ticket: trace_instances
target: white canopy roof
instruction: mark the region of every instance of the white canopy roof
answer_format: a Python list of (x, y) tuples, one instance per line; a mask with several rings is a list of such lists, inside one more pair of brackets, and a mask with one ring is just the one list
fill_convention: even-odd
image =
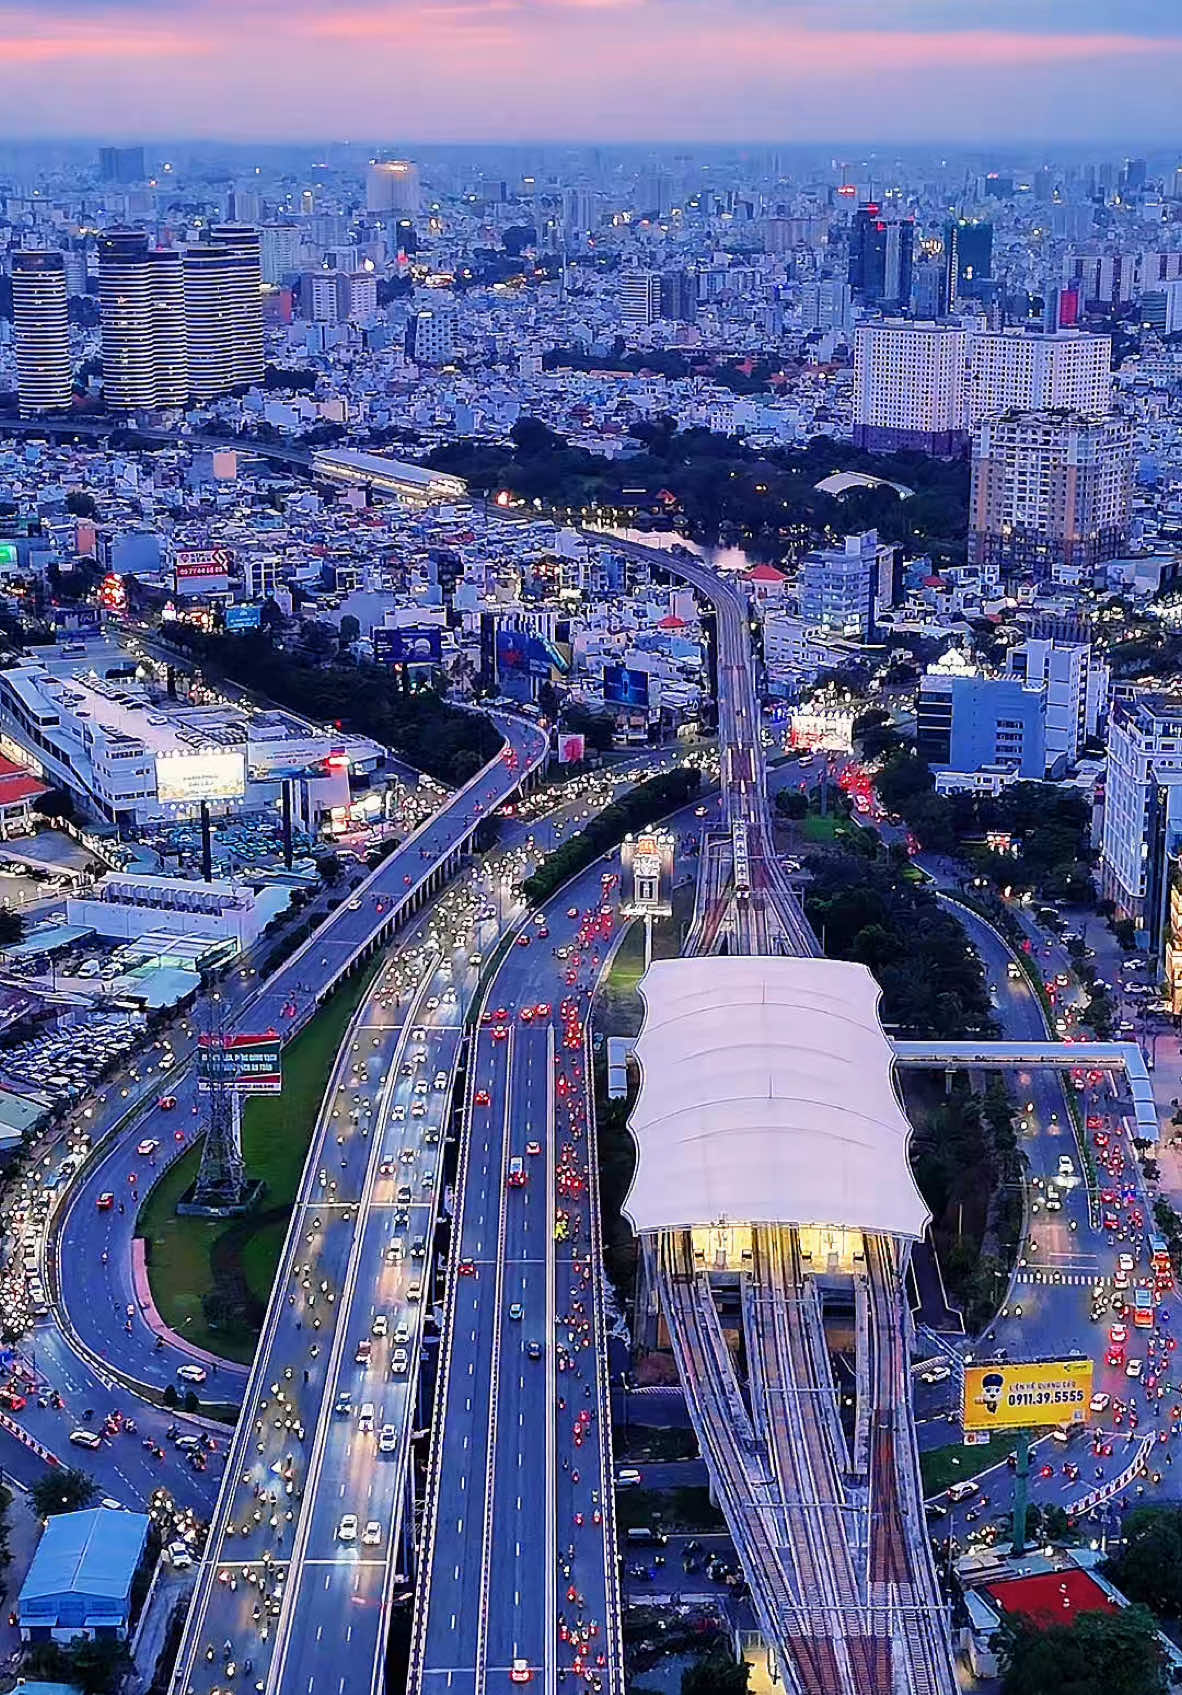
[(879, 988), (865, 966), (823, 959), (778, 957), (714, 956), (655, 962), (640, 983), (646, 1014), (636, 1047), (642, 1087), (629, 1123), (638, 1145), (638, 1164), (624, 1210), (638, 1233), (721, 1223), (829, 1225), (907, 1237), (921, 1236), (929, 1217), (907, 1163), (910, 1126), (894, 1089), (891, 1048), (878, 1017)]

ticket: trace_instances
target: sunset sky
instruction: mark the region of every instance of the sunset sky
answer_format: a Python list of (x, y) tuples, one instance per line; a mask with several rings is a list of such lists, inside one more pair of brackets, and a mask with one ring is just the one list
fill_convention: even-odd
[(5, 96), (5, 135), (94, 135), (346, 140), (383, 134), (421, 141), (534, 139), (687, 140), (1063, 141), (1121, 139), (1173, 142), (1182, 87), (1182, 0), (395, 0), (0, 0), (0, 86)]

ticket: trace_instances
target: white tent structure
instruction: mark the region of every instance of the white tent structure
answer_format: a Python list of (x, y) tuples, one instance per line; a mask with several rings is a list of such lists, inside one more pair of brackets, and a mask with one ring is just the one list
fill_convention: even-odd
[(638, 1234), (719, 1224), (825, 1225), (910, 1238), (921, 1237), (929, 1217), (908, 1165), (909, 1123), (902, 1109), (892, 1075), (893, 1053), (878, 1016), (879, 988), (862, 965), (824, 959), (750, 956), (713, 956), (652, 963), (639, 985), (646, 1013), (635, 1051), (641, 1072), (641, 1089), (629, 1123), (638, 1147), (637, 1167), (624, 1210)]

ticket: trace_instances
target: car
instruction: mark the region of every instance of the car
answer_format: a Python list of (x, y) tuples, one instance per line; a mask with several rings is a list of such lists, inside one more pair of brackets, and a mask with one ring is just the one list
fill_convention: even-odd
[(358, 1530), (358, 1520), (356, 1514), (346, 1514), (341, 1519), (338, 1526), (337, 1537), (341, 1543), (350, 1543), (356, 1541)]
[(528, 933), (522, 932), (516, 939), (516, 945), (520, 947), (526, 947), (530, 946), (531, 938)]
[(184, 1542), (177, 1541), (169, 1545), (165, 1551), (166, 1558), (176, 1570), (186, 1570), (192, 1567), (193, 1559), (191, 1551)]
[(541, 1144), (535, 1140), (531, 1140), (525, 1144), (525, 1153), (531, 1157), (535, 1157), (541, 1154)]
[(508, 1031), (506, 1026), (502, 1025), (493, 1026), (492, 1033), (492, 1037), (494, 1041), (504, 1041), (507, 1039)]
[(1128, 1378), (1138, 1379), (1142, 1376), (1143, 1368), (1143, 1361), (1138, 1358), (1130, 1358), (1125, 1365), (1125, 1374)]
[(460, 1259), (457, 1270), (460, 1277), (474, 1277), (476, 1274), (476, 1269), (474, 1261), (470, 1258)]
[(170, 1111), (175, 1109), (177, 1105), (177, 1098), (173, 1095), (169, 1094), (160, 1097), (157, 1103), (158, 1110), (165, 1111)]
[(334, 1413), (341, 1415), (351, 1414), (352, 1402), (352, 1395), (350, 1390), (344, 1389), (338, 1393), (334, 1405)]
[(411, 1283), (407, 1286), (405, 1299), (409, 1302), (417, 1302), (421, 1300), (422, 1294), (422, 1287), (421, 1283), (416, 1281)]
[(390, 1369), (392, 1375), (401, 1375), (406, 1373), (408, 1369), (408, 1351), (404, 1348), (400, 1347), (394, 1349), (391, 1360)]
[(83, 1428), (79, 1428), (70, 1432), (68, 1440), (78, 1446), (93, 1450), (101, 1447), (101, 1439), (97, 1433)]
[(388, 1316), (384, 1313), (380, 1313), (374, 1316), (371, 1326), (371, 1336), (375, 1338), (382, 1338), (386, 1336), (388, 1331)]
[(373, 1431), (375, 1419), (375, 1410), (373, 1402), (365, 1402), (360, 1407), (358, 1417), (358, 1430), (364, 1433)]
[(381, 1524), (376, 1520), (371, 1520), (366, 1523), (362, 1536), (362, 1542), (364, 1546), (375, 1547), (380, 1546), (382, 1539)]
[(368, 1338), (362, 1338), (358, 1342), (355, 1352), (355, 1362), (367, 1366), (372, 1356), (372, 1341)]
[(138, 1143), (136, 1153), (141, 1157), (149, 1157), (154, 1154), (160, 1144), (156, 1139), (150, 1138), (145, 1138)]
[(617, 1489), (625, 1489), (639, 1487), (642, 1483), (642, 1473), (638, 1468), (624, 1467), (618, 1471), (616, 1479)]
[(509, 1676), (510, 1682), (514, 1684), (527, 1684), (533, 1679), (533, 1671), (525, 1659), (519, 1657), (513, 1659), (510, 1667)]
[(490, 1093), (485, 1087), (477, 1090), (474, 1097), (474, 1101), (477, 1106), (484, 1107), (488, 1107), (491, 1103), (491, 1098)]
[(508, 1309), (508, 1316), (511, 1321), (519, 1321), (523, 1319), (524, 1315), (524, 1306), (519, 1302), (512, 1302)]
[(113, 1209), (115, 1197), (113, 1193), (109, 1191), (104, 1191), (97, 1196), (96, 1205), (97, 1209), (105, 1211)]
[(536, 1340), (531, 1340), (527, 1345), (526, 1351), (528, 1357), (532, 1360), (538, 1360), (542, 1358), (544, 1351), (542, 1343)]
[(205, 1368), (194, 1362), (187, 1362), (176, 1368), (176, 1376), (184, 1381), (195, 1384), (203, 1384), (207, 1379), (208, 1374)]
[(1128, 1342), (1128, 1330), (1126, 1325), (1122, 1323), (1111, 1326), (1108, 1339), (1114, 1346), (1118, 1345), (1123, 1346)]
[(391, 1453), (397, 1451), (398, 1441), (398, 1433), (396, 1427), (392, 1424), (384, 1424), (381, 1429), (378, 1438), (378, 1448), (380, 1453)]

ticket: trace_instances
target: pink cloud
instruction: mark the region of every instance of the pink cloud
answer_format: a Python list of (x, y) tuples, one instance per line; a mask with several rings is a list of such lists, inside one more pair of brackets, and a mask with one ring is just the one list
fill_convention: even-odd
[[(728, 0), (341, 0), (191, 0), (162, 19), (119, 4), (84, 22), (0, 0), (0, 29), (10, 105), (43, 133), (99, 127), (209, 135), (305, 136), (396, 128), (405, 138), (477, 140), (527, 136), (761, 138), (880, 133), (884, 140), (912, 134), (1086, 135), (1101, 105), (1113, 132), (1124, 122), (1139, 133), (1142, 116), (1166, 134), (1181, 40), (1150, 39), (1118, 31), (1026, 34), (999, 28), (891, 30), (835, 26), (821, 8), (756, 9)], [(400, 70), (398, 99), (390, 92), (394, 69)]]

